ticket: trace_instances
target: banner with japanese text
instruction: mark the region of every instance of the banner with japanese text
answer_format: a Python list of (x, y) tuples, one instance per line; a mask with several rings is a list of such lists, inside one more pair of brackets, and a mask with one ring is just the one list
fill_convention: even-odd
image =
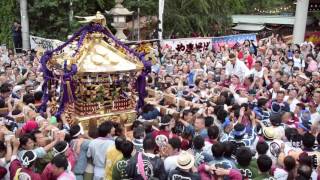
[(207, 37), (209, 38), (190, 38), (172, 39), (167, 39), (162, 41), (161, 44), (162, 49), (166, 49), (166, 48), (178, 50), (176, 51), (180, 52), (191, 52), (195, 49), (196, 49), (200, 51), (211, 49), (210, 50), (212, 49), (212, 37)]
[(31, 49), (43, 48), (45, 50), (52, 50), (54, 49), (63, 43), (62, 41), (54, 39), (48, 39), (40, 37), (35, 36), (31, 36), (30, 34), (30, 43)]
[(238, 43), (241, 44), (246, 40), (250, 40), (249, 41), (253, 40), (255, 42), (257, 41), (256, 34), (239, 34), (237, 35), (224, 36), (218, 37), (213, 37), (212, 40), (213, 49), (217, 51), (219, 51), (221, 46), (225, 46), (232, 47), (236, 44)]

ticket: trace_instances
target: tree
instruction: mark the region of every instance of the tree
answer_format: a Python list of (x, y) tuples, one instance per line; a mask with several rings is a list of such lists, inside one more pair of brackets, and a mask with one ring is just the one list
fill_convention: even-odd
[(4, 1), (0, 1), (0, 8), (1, 6), (0, 15), (0, 23), (1, 21), (0, 30), (0, 44), (6, 44), (8, 48), (13, 48), (12, 34), (11, 29), (13, 23), (16, 19), (16, 16), (19, 15), (18, 7), (17, 2), (16, 0), (6, 0)]
[[(271, 10), (284, 5), (293, 5), (291, 0), (202, 0), (166, 0), (163, 21), (164, 25), (163, 33), (167, 38), (173, 34), (178, 34), (184, 37), (190, 36), (190, 33), (195, 32), (202, 35), (222, 35), (228, 33), (232, 25), (231, 14), (253, 14), (258, 13), (255, 8), (263, 10)], [(69, 6), (70, 0), (28, 0), (28, 4), (30, 27), (30, 33), (42, 37), (64, 40), (77, 29), (82, 26), (75, 21), (69, 23), (69, 15), (70, 8)], [(0, 2), (1, 7), (0, 16), (1, 23), (0, 30), (0, 34), (1, 42), (10, 42), (10, 25), (15, 18), (19, 19), (20, 14), (13, 10), (19, 7), (15, 4), (16, 0), (6, 0)], [(73, 0), (73, 10), (75, 15), (85, 16), (95, 14), (99, 9), (103, 14), (105, 10), (109, 10), (114, 7), (114, 0)], [(158, 16), (158, 0), (130, 0), (126, 0), (122, 3), (130, 10), (136, 12), (139, 6), (141, 11), (140, 16)], [(112, 22), (112, 18), (108, 14), (107, 21), (111, 29), (110, 23)], [(156, 23), (147, 28), (151, 31), (156, 28)], [(289, 11), (294, 12), (294, 7)]]
[(164, 22), (164, 33), (167, 37), (174, 33), (178, 33), (183, 36), (190, 36), (190, 33), (193, 32), (201, 33), (202, 35), (215, 34), (217, 35), (222, 34), (230, 27), (231, 23), (231, 18), (232, 11), (228, 8), (238, 0), (177, 0), (173, 1), (165, 1)]
[[(31, 34), (43, 37), (64, 40), (66, 40), (67, 36), (75, 31), (81, 26), (77, 21), (73, 21), (70, 26), (68, 13), (70, 9), (69, 4), (71, 0), (29, 0), (29, 12), (30, 30)], [(114, 6), (114, 2), (106, 0), (73, 0), (73, 10), (75, 15), (84, 16), (92, 15), (96, 13), (96, 11), (101, 11), (103, 14), (106, 9), (109, 9)]]
[(123, 3), (124, 7), (125, 7), (132, 11), (137, 11), (138, 7), (140, 7), (140, 16), (157, 16), (158, 12), (158, 0), (139, 0), (139, 3), (138, 0), (125, 0)]
[(200, 33), (203, 35), (222, 35), (227, 33), (230, 29), (232, 25), (231, 16), (233, 14), (254, 14), (259, 13), (254, 9), (269, 10), (273, 10), (280, 7), (285, 6), (291, 5), (291, 9), (285, 10), (288, 12), (294, 12), (294, 6), (292, 0), (223, 0), (177, 0), (173, 1), (167, 0), (165, 1), (164, 22), (164, 33), (167, 37), (173, 34), (177, 33), (182, 36), (190, 36), (190, 32), (195, 32)]

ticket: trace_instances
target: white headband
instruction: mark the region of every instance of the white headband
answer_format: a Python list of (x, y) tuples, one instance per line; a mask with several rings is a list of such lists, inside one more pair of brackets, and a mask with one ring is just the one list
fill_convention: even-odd
[(166, 123), (161, 123), (160, 121), (159, 126), (165, 126), (170, 124), (170, 122)]
[(80, 131), (72, 136), (72, 137), (76, 137), (80, 135), (83, 135), (84, 133), (84, 131), (82, 126), (79, 122)]
[(53, 149), (53, 155), (54, 157), (65, 152), (67, 152), (65, 151), (69, 148), (69, 144), (67, 143), (66, 147), (64, 148), (66, 149), (64, 149), (60, 152), (54, 148)]
[(22, 160), (22, 165), (26, 167), (28, 167), (30, 164), (31, 163), (36, 160), (37, 156), (32, 150), (31, 152), (32, 152), (34, 156), (30, 161), (28, 156), (27, 156), (23, 159)]

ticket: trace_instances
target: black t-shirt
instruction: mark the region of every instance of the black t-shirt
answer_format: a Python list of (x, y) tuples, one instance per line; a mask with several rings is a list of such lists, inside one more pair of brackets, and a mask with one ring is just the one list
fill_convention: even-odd
[(181, 169), (177, 168), (176, 169), (171, 171), (169, 174), (168, 179), (171, 180), (200, 180), (200, 179), (199, 175), (189, 172), (182, 171)]
[[(145, 174), (148, 180), (156, 179), (160, 180), (164, 180), (166, 179), (166, 175), (163, 161), (158, 156), (150, 157), (143, 154), (142, 153), (143, 167), (144, 165)], [(126, 168), (126, 172), (128, 175), (130, 177), (136, 180), (143, 180), (143, 178), (137, 168), (139, 163), (138, 160), (138, 154), (140, 153), (136, 153), (136, 155), (131, 158), (128, 162), (128, 164)]]
[(21, 35), (21, 27), (16, 28), (15, 26), (12, 26), (12, 32), (14, 37), (20, 37)]

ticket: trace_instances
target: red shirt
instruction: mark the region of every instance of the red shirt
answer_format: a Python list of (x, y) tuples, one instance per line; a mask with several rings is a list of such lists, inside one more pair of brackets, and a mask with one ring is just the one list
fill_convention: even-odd
[[(41, 175), (42, 179), (43, 180), (55, 180), (59, 177), (54, 175), (53, 175), (52, 171), (53, 167), (54, 166), (50, 163), (48, 164), (47, 165), (43, 171)], [(75, 165), (75, 160), (76, 162), (75, 157), (73, 152), (69, 147), (66, 153), (68, 161), (68, 162), (71, 166), (71, 169), (73, 169)]]
[(26, 173), (30, 176), (32, 180), (41, 180), (41, 178), (40, 174), (34, 172), (30, 169), (28, 168), (22, 167), (20, 162), (18, 162), (20, 161), (16, 159), (12, 161), (9, 168), (10, 172), (10, 180), (13, 180), (14, 176), (15, 176), (18, 169), (21, 168), (22, 168), (20, 172), (22, 172)]
[(0, 179), (6, 177), (4, 176), (8, 173), (7, 172), (6, 168), (2, 167), (0, 167)]
[(43, 171), (41, 175), (42, 180), (54, 180), (58, 178), (58, 176), (54, 176), (52, 172), (53, 170), (53, 165), (51, 163), (47, 164), (47, 165)]
[(254, 61), (251, 55), (249, 55), (246, 59), (246, 63), (248, 64), (246, 64), (249, 69), (253, 69), (252, 68), (254, 64)]
[(289, 119), (288, 123), (287, 121), (286, 124), (289, 125), (294, 125), (294, 124), (299, 122), (299, 117), (298, 119), (297, 115), (293, 115), (295, 116), (291, 118), (293, 119)]

